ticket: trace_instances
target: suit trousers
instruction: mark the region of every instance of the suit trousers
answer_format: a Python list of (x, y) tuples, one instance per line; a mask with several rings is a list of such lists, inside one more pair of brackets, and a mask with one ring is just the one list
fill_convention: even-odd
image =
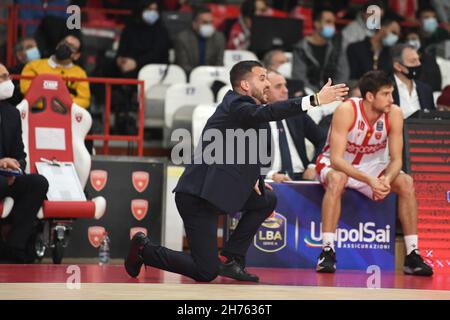
[(10, 214), (7, 219), (11, 225), (11, 229), (6, 239), (6, 244), (10, 247), (19, 250), (25, 250), (28, 241), (33, 232), (33, 228), (37, 218), (37, 214), (39, 209), (42, 205), (48, 189), (48, 183), (45, 177), (37, 174), (31, 174), (16, 177), (13, 184), (9, 187), (7, 180), (4, 176), (0, 176), (0, 199), (11, 196), (14, 200), (14, 205)]
[[(143, 255), (145, 265), (184, 275), (198, 281), (210, 282), (218, 276), (220, 261), (218, 255), (217, 236), (218, 220), (219, 214), (225, 214), (206, 200), (189, 194), (177, 192), (175, 196), (176, 205), (183, 221), (190, 250), (190, 254), (176, 251), (157, 245), (149, 245), (144, 248)], [(272, 191), (265, 189), (263, 195), (259, 196), (254, 190), (242, 209), (242, 216), (235, 230), (223, 247), (223, 251), (230, 255), (245, 257), (247, 251), (255, 234), (262, 223), (273, 211), (276, 205), (276, 196)]]

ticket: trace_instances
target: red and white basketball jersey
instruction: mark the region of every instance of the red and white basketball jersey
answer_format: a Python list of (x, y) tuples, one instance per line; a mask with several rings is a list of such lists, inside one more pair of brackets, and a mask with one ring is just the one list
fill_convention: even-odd
[[(354, 110), (355, 116), (354, 122), (348, 133), (346, 149), (344, 155), (344, 159), (356, 167), (369, 163), (380, 162), (386, 161), (387, 149), (387, 139), (389, 131), (388, 118), (388, 113), (383, 113), (376, 121), (373, 126), (369, 124), (365, 115), (361, 98), (350, 98), (349, 100), (352, 104)], [(330, 166), (330, 142), (331, 126), (330, 128), (326, 144), (321, 155), (317, 158), (317, 171), (326, 166)]]

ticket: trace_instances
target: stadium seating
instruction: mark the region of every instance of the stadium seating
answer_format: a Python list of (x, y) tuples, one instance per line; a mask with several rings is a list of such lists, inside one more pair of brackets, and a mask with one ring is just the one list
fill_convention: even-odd
[(197, 145), (204, 127), (205, 127), (207, 121), (211, 115), (215, 112), (216, 108), (216, 104), (199, 104), (194, 110), (192, 116), (192, 139), (194, 149)]
[(184, 128), (191, 129), (192, 113), (198, 104), (207, 103), (214, 103), (214, 98), (211, 89), (206, 84), (176, 84), (169, 87), (166, 93), (165, 105), (164, 109), (165, 115), (165, 123), (164, 140), (166, 144), (169, 144), (169, 132), (178, 128)]
[(219, 103), (222, 102), (223, 98), (228, 91), (233, 89), (232, 88), (231, 85), (222, 87), (218, 92), (216, 101)]
[(229, 84), (229, 73), (226, 67), (214, 66), (198, 66), (191, 71), (189, 82), (191, 84), (205, 84), (211, 86), (214, 81), (220, 81), (225, 84)]
[(167, 89), (170, 85), (180, 83), (186, 83), (187, 79), (186, 74), (180, 66), (176, 65), (154, 64), (150, 64), (141, 68), (138, 75), (138, 80), (144, 80), (145, 96), (145, 115), (144, 128), (164, 128), (164, 100)]
[(224, 53), (224, 66), (229, 69), (235, 64), (240, 61), (249, 60), (258, 60), (257, 56), (252, 52), (251, 51), (243, 50), (225, 50)]

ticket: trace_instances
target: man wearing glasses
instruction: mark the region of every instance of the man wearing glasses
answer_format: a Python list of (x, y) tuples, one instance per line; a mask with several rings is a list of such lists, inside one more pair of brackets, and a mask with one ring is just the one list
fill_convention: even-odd
[[(81, 57), (81, 43), (79, 39), (72, 35), (68, 35), (57, 44), (55, 52), (50, 58), (31, 61), (25, 66), (22, 72), (22, 76), (36, 76), (40, 74), (56, 74), (64, 77), (83, 78), (87, 78), (86, 72), (79, 66), (74, 64)], [(66, 84), (73, 99), (74, 103), (84, 108), (88, 108), (90, 104), (90, 92), (89, 83), (86, 81), (66, 81)], [(25, 96), (31, 84), (31, 80), (27, 79), (21, 79), (20, 84), (21, 91)]]
[[(37, 214), (47, 193), (48, 187), (48, 183), (44, 176), (36, 174), (24, 174), (26, 166), (26, 156), (22, 139), (22, 131), (19, 111), (13, 106), (6, 101), (12, 96), (14, 89), (14, 85), (10, 79), (8, 71), (4, 65), (0, 64), (0, 201), (7, 197), (14, 198), (14, 205), (9, 215), (5, 221), (11, 226), (10, 230), (5, 239), (0, 236), (0, 263), (31, 263), (34, 259), (32, 252), (28, 249), (32, 236)], [(0, 209), (1, 214), (4, 209)]]

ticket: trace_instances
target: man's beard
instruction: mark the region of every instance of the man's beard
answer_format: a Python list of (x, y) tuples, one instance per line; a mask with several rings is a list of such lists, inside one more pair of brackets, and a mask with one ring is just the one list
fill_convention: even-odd
[(259, 91), (255, 89), (254, 88), (251, 92), (252, 97), (253, 97), (258, 100), (261, 104), (263, 104), (267, 103), (267, 96), (264, 95), (263, 92)]

